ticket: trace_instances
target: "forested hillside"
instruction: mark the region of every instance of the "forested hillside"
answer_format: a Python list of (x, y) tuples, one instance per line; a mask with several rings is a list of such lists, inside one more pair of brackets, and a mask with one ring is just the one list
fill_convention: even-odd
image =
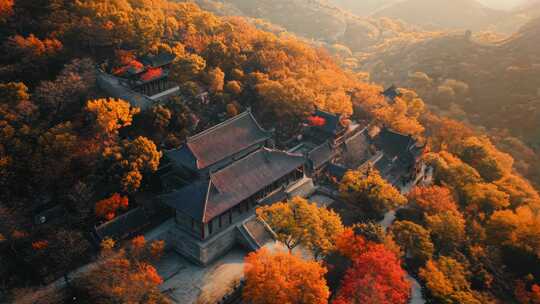
[(473, 125), (484, 126), (496, 137), (499, 144), (506, 145), (509, 151), (513, 152), (518, 160), (528, 163), (521, 169), (538, 179), (538, 162), (534, 152), (520, 144), (518, 138), (535, 149), (539, 148), (540, 112), (540, 72), (538, 52), (540, 37), (540, 19), (536, 19), (525, 26), (518, 32), (507, 39), (494, 44), (481, 43), (465, 35), (449, 35), (415, 44), (404, 48), (377, 53), (363, 67), (371, 72), (371, 77), (376, 81), (389, 83), (399, 83), (404, 86), (414, 88), (429, 102), (453, 117), (467, 121)]
[(374, 13), (383, 8), (390, 6), (399, 0), (369, 0), (365, 1), (345, 0), (329, 0), (328, 3), (340, 8), (348, 10), (355, 14), (359, 16), (368, 16)]
[[(31, 303), (67, 303), (75, 297), (84, 303), (169, 303), (158, 287), (163, 281), (153, 266), (165, 248), (162, 242), (147, 243), (141, 236), (121, 244), (108, 238), (93, 248), (88, 234), (94, 227), (138, 206), (152, 207), (156, 176), (164, 149), (177, 147), (190, 135), (233, 116), (249, 107), (267, 130), (275, 129), (277, 146), (296, 135), (316, 108), (409, 135), (426, 146), (425, 162), (434, 167), (434, 186), (416, 188), (406, 198), (373, 171), (349, 171), (339, 183), (340, 197), (359, 208), (383, 210), (402, 205), (397, 221), (388, 232), (371, 223), (363, 223), (344, 229), (336, 214), (298, 200), (290, 202), (303, 217), (284, 223), (299, 239), (350, 260), (347, 272), (330, 301), (335, 304), (352, 302), (359, 292), (363, 303), (406, 303), (410, 294), (402, 266), (421, 281), (426, 295), (433, 303), (537, 303), (540, 290), (540, 196), (528, 181), (515, 171), (513, 157), (498, 150), (485, 134), (431, 112), (423, 102), (437, 104), (440, 99), (469, 94), (470, 98), (489, 96), (467, 106), (482, 120), (477, 104), (485, 100), (491, 114), (509, 125), (518, 121), (528, 130), (519, 136), (538, 136), (535, 83), (538, 75), (538, 44), (538, 23), (532, 23), (511, 39), (493, 47), (472, 42), (468, 36), (447, 36), (409, 46), (410, 53), (382, 53), (370, 60), (373, 79), (388, 81), (421, 81), (429, 87), (416, 86), (421, 96), (412, 90), (400, 90), (401, 95), (390, 101), (380, 94), (384, 87), (363, 81), (366, 76), (341, 69), (326, 49), (313, 47), (290, 34), (278, 35), (260, 30), (242, 17), (219, 17), (190, 3), (161, 0), (3, 0), (0, 4), (0, 169), (0, 302), (15, 302), (31, 294)], [(121, 99), (109, 98), (96, 84), (96, 67), (108, 65), (118, 69), (140, 55), (174, 53), (169, 79), (180, 87), (180, 95), (142, 110)], [(327, 260), (308, 262), (284, 252), (268, 273), (256, 267), (246, 269), (255, 282), (247, 299), (264, 299), (257, 303), (283, 303), (268, 290), (304, 299), (304, 288), (318, 291), (307, 303), (324, 303), (330, 295), (326, 280)], [(485, 85), (499, 94), (518, 85), (517, 78), (503, 78), (514, 73), (528, 80), (516, 94), (526, 95), (519, 104), (529, 115), (519, 119), (499, 111), (502, 104), (511, 112), (516, 104), (490, 103), (496, 95), (483, 89)], [(309, 29), (331, 36), (334, 24), (340, 30), (351, 31), (333, 17), (318, 19), (310, 12), (293, 26), (305, 30), (305, 22), (321, 21)], [(38, 226), (35, 215), (52, 204), (64, 210), (61, 216)], [(32, 291), (63, 276), (67, 287), (59, 293), (43, 295)], [(69, 272), (93, 259), (100, 262), (77, 279), (69, 281)], [(395, 23), (379, 18), (375, 41)], [(264, 250), (250, 255), (247, 261), (271, 263)], [(282, 14), (295, 14), (283, 3), (270, 2), (267, 8), (279, 7)], [(337, 228), (320, 240), (303, 234), (327, 233), (323, 228)], [(261, 211), (283, 211), (292, 217), (285, 203)], [(314, 225), (309, 215), (319, 216), (317, 229), (310, 230), (301, 225)], [(276, 280), (257, 281), (261, 273), (275, 275)], [(209, 104), (200, 103), (198, 96), (207, 92)], [(410, 74), (404, 68), (418, 67), (420, 73)], [(313, 277), (318, 284), (300, 284)], [(294, 292), (278, 286), (295, 287)], [(335, 226), (320, 224), (324, 219)], [(299, 267), (282, 267), (291, 263)]]
[[(299, 0), (291, 1), (280, 0), (276, 1), (262, 0), (253, 1), (235, 0), (220, 1), (208, 0), (197, 0), (196, 2), (204, 8), (221, 15), (229, 16), (234, 15), (242, 15), (253, 18), (262, 19), (253, 21), (263, 28), (279, 32), (287, 31), (304, 38), (316, 45), (322, 45), (339, 58), (341, 64), (352, 69), (357, 68), (358, 60), (371, 53), (375, 53), (382, 49), (393, 47), (399, 48), (409, 44), (440, 35), (440, 32), (432, 32), (423, 30), (400, 21), (388, 18), (360, 17), (327, 2)], [(286, 16), (283, 11), (290, 12)]]
[(507, 17), (508, 12), (498, 11), (488, 8), (476, 1), (466, 0), (437, 1), (421, 0), (407, 0), (397, 2), (394, 4), (381, 9), (374, 13), (375, 16), (381, 16), (399, 19), (412, 24), (419, 25), (427, 29), (461, 29), (478, 30), (487, 28), (489, 25), (494, 24)]

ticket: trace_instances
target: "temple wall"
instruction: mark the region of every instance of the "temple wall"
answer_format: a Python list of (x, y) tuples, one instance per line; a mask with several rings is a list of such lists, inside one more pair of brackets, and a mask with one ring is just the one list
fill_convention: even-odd
[(225, 230), (207, 240), (202, 241), (198, 240), (188, 233), (177, 227), (170, 230), (169, 234), (169, 239), (173, 248), (182, 255), (196, 263), (202, 265), (206, 265), (223, 255), (233, 247), (236, 243), (236, 225), (231, 225)]

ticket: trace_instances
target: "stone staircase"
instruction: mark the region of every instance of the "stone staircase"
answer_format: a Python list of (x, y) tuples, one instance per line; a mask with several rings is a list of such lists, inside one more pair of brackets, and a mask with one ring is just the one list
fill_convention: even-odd
[(294, 184), (288, 187), (285, 192), (287, 193), (287, 197), (290, 198), (298, 196), (300, 197), (304, 197), (304, 198), (308, 197), (315, 192), (316, 189), (314, 183), (312, 179), (308, 177), (303, 177), (303, 178), (299, 180)]
[(243, 224), (237, 226), (238, 236), (239, 242), (250, 251), (254, 251), (259, 249), (269, 242), (273, 241), (274, 237), (273, 233), (266, 223), (259, 219), (255, 216), (253, 216), (241, 223)]

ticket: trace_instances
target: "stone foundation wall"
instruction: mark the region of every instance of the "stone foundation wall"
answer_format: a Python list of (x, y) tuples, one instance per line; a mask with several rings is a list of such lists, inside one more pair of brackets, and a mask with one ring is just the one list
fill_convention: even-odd
[(188, 233), (178, 228), (173, 228), (169, 233), (169, 238), (171, 241), (172, 247), (178, 252), (187, 258), (198, 264), (206, 265), (223, 255), (235, 245), (236, 241), (236, 225), (232, 225), (232, 226), (209, 239), (202, 241), (198, 240)]

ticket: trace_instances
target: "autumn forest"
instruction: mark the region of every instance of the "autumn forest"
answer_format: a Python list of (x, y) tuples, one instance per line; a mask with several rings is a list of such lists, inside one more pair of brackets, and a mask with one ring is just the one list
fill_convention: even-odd
[[(540, 18), (538, 3), (533, 1), (510, 11), (481, 7), (484, 18), (464, 25), (448, 13), (449, 22), (436, 23), (398, 8), (425, 6), (417, 1), (374, 1), (290, 1), (59, 0), (0, 0), (0, 303), (70, 303), (371, 304), (429, 303), (444, 304), (540, 304), (540, 86)], [(240, 126), (224, 138), (214, 138), (209, 152), (197, 147), (202, 137), (236, 123)], [(243, 204), (226, 205), (251, 185), (240, 178), (219, 178), (229, 172), (247, 172), (258, 188), (237, 200)], [(175, 187), (192, 191), (188, 198), (181, 194), (173, 206), (163, 198)], [(229, 230), (235, 243), (214, 258), (212, 250), (227, 243)], [(273, 173), (294, 160), (302, 163), (274, 178)], [(188, 250), (196, 251), (203, 264), (185, 256)], [(257, 168), (241, 166), (254, 160), (264, 153)], [(328, 155), (319, 167), (316, 156), (326, 148)], [(206, 165), (199, 159), (209, 155), (214, 163)], [(219, 160), (217, 154), (222, 148), (229, 149)], [(197, 239), (189, 244), (183, 233)], [(243, 144), (245, 137), (257, 144)], [(251, 118), (255, 127), (242, 121)]]

